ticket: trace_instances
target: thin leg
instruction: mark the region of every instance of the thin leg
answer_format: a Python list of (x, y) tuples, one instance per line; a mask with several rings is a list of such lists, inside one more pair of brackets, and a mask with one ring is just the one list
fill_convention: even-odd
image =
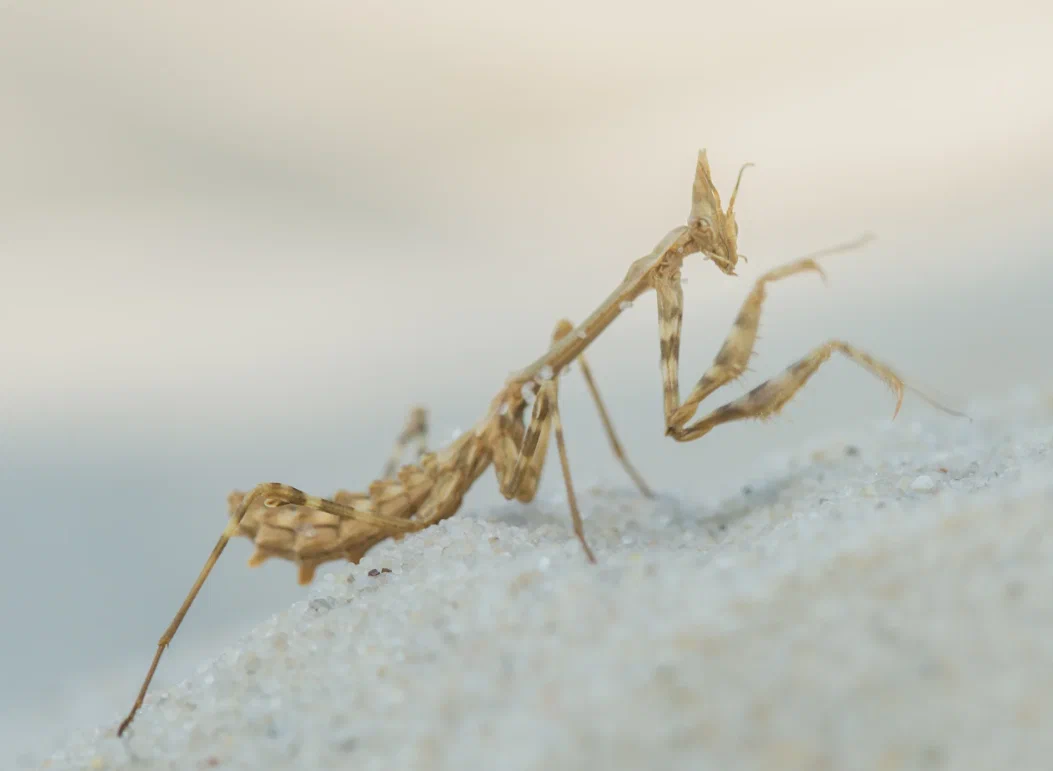
[(584, 535), (584, 528), (571, 478), (563, 431), (558, 408), (558, 382), (554, 377), (543, 382), (538, 391), (530, 422), (525, 431), (514, 464), (509, 466), (511, 455), (509, 446), (513, 441), (510, 429), (514, 424), (514, 418), (505, 415), (502, 429), (495, 438), (494, 461), (502, 494), (507, 498), (515, 498), (524, 503), (532, 500), (536, 494), (546, 454), (550, 430), (554, 430), (565, 483), (574, 531), (580, 542), (589, 561), (595, 563), (595, 557)]
[[(613, 425), (599, 392), (592, 374), (583, 354), (576, 360), (580, 367), (588, 389), (592, 397), (604, 427), (612, 452), (641, 492), (645, 497), (652, 498), (654, 494), (629, 460), (615, 432)], [(573, 330), (573, 324), (568, 320), (564, 319), (558, 323), (553, 334), (553, 342), (560, 340)]]
[(401, 463), (406, 448), (412, 443), (416, 443), (418, 460), (427, 452), (428, 416), (427, 410), (421, 406), (416, 406), (410, 412), (404, 427), (397, 438), (391, 455), (382, 473), (381, 478), (390, 478), (394, 476)]
[[(416, 457), (418, 461), (427, 453), (427, 438), (429, 429), (427, 409), (422, 406), (416, 406), (411, 409), (404, 426), (397, 438), (392, 452), (385, 466), (380, 479), (390, 479), (394, 477), (400, 465), (406, 448), (412, 443), (416, 443)], [(228, 511), (233, 514), (246, 494), (239, 490), (234, 490), (228, 496)], [(352, 494), (340, 490), (334, 498), (338, 499)]]
[(246, 495), (241, 495), (233, 514), (180, 608), (172, 621), (159, 640), (155, 654), (145, 679), (131, 710), (118, 729), (117, 734), (119, 738), (132, 721), (141, 706), (164, 651), (176, 633), (183, 619), (231, 537), (238, 534), (239, 526), (244, 515), (251, 504), (268, 491), (261, 485)]
[[(345, 519), (356, 520), (375, 527), (389, 535), (419, 531), (426, 525), (410, 520), (387, 516), (357, 509), (351, 506), (309, 495), (293, 487), (278, 483), (264, 483), (257, 486), (247, 494), (232, 493), (230, 499), (232, 504), (237, 501), (234, 511), (201, 571), (179, 609), (159, 640), (154, 657), (132, 709), (120, 725), (117, 732), (120, 737), (133, 719), (141, 706), (164, 651), (170, 643), (211, 571), (232, 537), (241, 534), (241, 526), (247, 511), (258, 502), (268, 509), (277, 509), (288, 504), (317, 510)], [(301, 567), (300, 584), (308, 583), (313, 575), (315, 566), (305, 562)], [(254, 555), (253, 559), (259, 561), (259, 555)]]
[(596, 564), (595, 557), (585, 538), (583, 521), (577, 504), (575, 492), (573, 486), (558, 404), (558, 397), (556, 392), (555, 381), (552, 383), (552, 420), (554, 432), (567, 494), (568, 503), (571, 513), (574, 532), (582, 545), (589, 562)]

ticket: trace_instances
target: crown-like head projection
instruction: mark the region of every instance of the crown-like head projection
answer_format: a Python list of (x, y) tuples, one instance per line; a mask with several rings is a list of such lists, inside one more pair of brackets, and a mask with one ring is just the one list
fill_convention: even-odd
[(733, 275), (736, 263), (740, 257), (745, 261), (746, 257), (737, 253), (738, 228), (734, 214), (734, 205), (744, 170), (753, 164), (747, 163), (741, 167), (726, 211), (722, 211), (720, 195), (713, 182), (705, 150), (699, 151), (693, 188), (691, 213), (688, 224), (693, 242), (701, 252), (716, 263), (725, 273)]

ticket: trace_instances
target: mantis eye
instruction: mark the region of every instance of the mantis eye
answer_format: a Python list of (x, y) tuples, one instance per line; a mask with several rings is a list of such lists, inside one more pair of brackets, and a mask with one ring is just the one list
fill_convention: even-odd
[(707, 229), (712, 229), (712, 222), (708, 218), (704, 217), (699, 217), (696, 223), (696, 227)]

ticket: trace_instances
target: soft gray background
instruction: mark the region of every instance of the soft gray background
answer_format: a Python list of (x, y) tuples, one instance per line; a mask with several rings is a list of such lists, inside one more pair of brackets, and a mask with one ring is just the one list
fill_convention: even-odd
[[(831, 286), (807, 276), (772, 288), (752, 385), (832, 334), (856, 342), (958, 405), (1022, 382), (1050, 383), (1051, 268), (1053, 13), (1043, 3), (900, 2), (768, 4), (649, 3), (643, 17), (597, 2), (512, 5), (309, 1), (300, 3), (0, 3), (0, 403), (1, 565), (0, 746), (52, 739), (74, 723), (105, 723), (130, 700), (156, 642), (223, 526), (227, 491), (273, 478), (318, 492), (366, 485), (379, 470), (410, 403), (429, 403), (438, 440), (479, 418), (505, 374), (537, 356), (559, 316), (584, 317), (620, 278), (628, 264), (686, 217), (695, 152), (707, 146), (718, 185), (727, 195), (739, 164), (752, 160), (738, 203), (742, 250), (751, 257), (734, 280), (698, 260), (688, 265), (682, 380), (691, 385), (718, 348), (752, 277), (784, 259), (874, 229), (878, 243), (827, 263)], [(652, 485), (698, 497), (720, 496), (749, 480), (755, 457), (837, 427), (891, 414), (892, 402), (881, 386), (844, 362), (831, 363), (776, 423), (732, 426), (684, 447), (663, 439), (654, 298), (648, 295), (593, 347), (593, 364), (630, 452)], [(159, 674), (159, 685), (183, 677), (203, 654), (304, 594), (287, 563), (247, 570), (248, 543), (237, 543), (213, 575)], [(568, 377), (563, 409), (576, 480), (621, 482), (579, 379)], [(467, 501), (473, 507), (497, 496), (489, 475)], [(561, 490), (553, 465), (542, 495)]]

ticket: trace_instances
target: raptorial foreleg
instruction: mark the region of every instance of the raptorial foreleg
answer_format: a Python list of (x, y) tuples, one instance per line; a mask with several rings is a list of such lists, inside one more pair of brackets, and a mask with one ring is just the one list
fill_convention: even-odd
[(733, 401), (692, 424), (687, 425), (703, 400), (719, 388), (741, 377), (745, 372), (753, 352), (767, 284), (804, 272), (815, 272), (826, 278), (816, 259), (821, 256), (853, 248), (870, 239), (864, 239), (820, 252), (775, 268), (759, 277), (740, 309), (732, 328), (712, 363), (687, 397), (681, 403), (679, 389), (679, 352), (683, 305), (683, 297), (678, 275), (659, 276), (655, 284), (658, 300), (666, 434), (680, 441), (690, 441), (703, 435), (720, 423), (747, 418), (763, 418), (776, 414), (836, 350), (862, 366), (891, 387), (897, 397), (895, 416), (899, 410), (905, 389), (912, 390), (935, 407), (954, 415), (961, 415), (912, 388), (891, 367), (852, 345), (842, 341), (832, 340), (818, 347), (777, 377), (770, 379), (739, 399)]
[[(507, 414), (501, 415), (500, 427), (493, 439), (493, 460), (502, 494), (507, 498), (529, 503), (535, 497), (546, 454), (550, 432), (555, 434), (573, 527), (589, 561), (595, 563), (595, 557), (585, 537), (583, 523), (573, 487), (558, 404), (558, 380), (553, 377), (542, 382), (538, 388), (529, 423), (524, 431), (515, 430), (516, 418)], [(515, 439), (521, 435), (518, 447)]]
[[(838, 352), (860, 365), (891, 388), (897, 399), (893, 418), (898, 412), (902, 403), (904, 391), (907, 387), (901, 377), (888, 366), (865, 352), (843, 341), (831, 340), (818, 347), (786, 369), (783, 373), (764, 382), (743, 396), (725, 404), (690, 425), (669, 427), (667, 433), (678, 441), (685, 442), (700, 438), (722, 423), (746, 419), (764, 419), (777, 414), (834, 352)], [(953, 415), (962, 416), (957, 412), (932, 401), (933, 405)]]

